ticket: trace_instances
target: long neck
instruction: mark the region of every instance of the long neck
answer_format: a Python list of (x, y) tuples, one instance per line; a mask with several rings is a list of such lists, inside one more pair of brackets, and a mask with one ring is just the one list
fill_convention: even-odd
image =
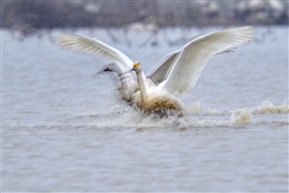
[(121, 68), (117, 65), (114, 65), (113, 68), (112, 72), (113, 71), (117, 73), (119, 78), (120, 78), (121, 85), (125, 90), (129, 90), (128, 89), (127, 77), (126, 72), (122, 72)]
[(140, 91), (142, 103), (144, 103), (148, 100), (148, 96), (145, 84), (145, 76), (142, 71), (143, 70), (139, 69), (136, 71), (138, 83)]
[(112, 70), (113, 71), (117, 73), (119, 77), (123, 74), (123, 73), (121, 69), (118, 65), (113, 65)]

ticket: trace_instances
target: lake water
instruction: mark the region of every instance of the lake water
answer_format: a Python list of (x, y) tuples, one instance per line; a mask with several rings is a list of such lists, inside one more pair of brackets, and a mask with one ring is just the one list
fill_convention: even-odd
[[(113, 29), (109, 32), (103, 29), (77, 29), (73, 31), (56, 30), (40, 38), (35, 35), (21, 41), (15, 40), (9, 31), (2, 30), (2, 192), (85, 192), (140, 191), (235, 192), (288, 192), (288, 186), (288, 27), (256, 27), (256, 40), (237, 49), (235, 53), (218, 56), (210, 60), (192, 92), (180, 97), (187, 108), (183, 118), (171, 117), (161, 120), (146, 116), (119, 100), (116, 89), (117, 81), (115, 75), (107, 73), (95, 75), (98, 70), (110, 60), (62, 48), (54, 39), (60, 34), (70, 32), (93, 36), (118, 48), (135, 60), (141, 61), (144, 71), (149, 70), (157, 61), (170, 52), (179, 48), (184, 42), (171, 44), (183, 36), (188, 42), (190, 38), (221, 28), (186, 29), (162, 29), (155, 38), (156, 44), (152, 46), (149, 32), (130, 32), (126, 34), (120, 29)], [(112, 41), (115, 36), (119, 41)]]

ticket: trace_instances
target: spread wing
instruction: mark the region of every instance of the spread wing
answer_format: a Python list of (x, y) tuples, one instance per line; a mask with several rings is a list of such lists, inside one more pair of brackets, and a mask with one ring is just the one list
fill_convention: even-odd
[(215, 55), (225, 52), (230, 49), (248, 41), (253, 39), (253, 28), (248, 26), (244, 26), (246, 27), (241, 27), (222, 30), (203, 35), (193, 40), (187, 44), (183, 47), (167, 78), (161, 85), (168, 92), (172, 94), (179, 94), (189, 92), (193, 88), (209, 59)]
[(91, 53), (111, 59), (116, 62), (122, 64), (122, 67), (128, 70), (132, 69), (133, 67), (133, 61), (127, 56), (123, 53), (117, 49), (108, 45), (101, 41), (94, 38), (91, 38), (84, 36), (73, 34), (64, 34), (59, 37), (59, 39), (60, 43), (66, 47), (86, 52)]
[(151, 69), (147, 75), (148, 78), (150, 79), (157, 85), (164, 81), (167, 77), (172, 68), (174, 63), (177, 58), (178, 54), (182, 51), (180, 50), (176, 51), (175, 51), (169, 54), (164, 58), (155, 66)]

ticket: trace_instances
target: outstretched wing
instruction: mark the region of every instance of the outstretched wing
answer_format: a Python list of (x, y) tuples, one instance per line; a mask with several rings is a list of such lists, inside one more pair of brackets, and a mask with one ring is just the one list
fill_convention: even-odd
[(154, 67), (151, 69), (147, 75), (148, 78), (150, 79), (157, 85), (164, 81), (167, 77), (172, 68), (174, 63), (177, 58), (178, 54), (182, 51), (180, 50), (176, 51), (175, 51), (169, 54), (163, 59)]
[(172, 94), (179, 94), (189, 92), (193, 88), (199, 77), (201, 73), (209, 59), (215, 55), (222, 53), (231, 48), (239, 45), (253, 39), (253, 28), (249, 26), (244, 26), (246, 27), (241, 27), (222, 30), (203, 35), (193, 40), (184, 46), (167, 78), (161, 85), (168, 92)]
[(133, 68), (133, 61), (127, 56), (123, 53), (117, 49), (110, 46), (101, 41), (94, 38), (91, 38), (84, 36), (73, 34), (64, 34), (59, 37), (59, 39), (60, 43), (64, 45), (65, 47), (74, 49), (86, 52), (91, 53), (111, 59), (118, 63), (122, 64), (124, 68), (126, 68), (129, 70)]

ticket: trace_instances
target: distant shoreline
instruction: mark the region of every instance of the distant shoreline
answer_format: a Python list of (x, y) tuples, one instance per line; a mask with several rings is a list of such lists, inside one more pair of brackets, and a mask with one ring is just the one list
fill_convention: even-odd
[(277, 0), (265, 0), (245, 1), (233, 0), (229, 2), (222, 2), (210, 0), (176, 2), (178, 1), (163, 1), (159, 0), (153, 1), (94, 1), (76, 1), (62, 1), (44, 2), (46, 1), (10, 2), (1, 2), (2, 10), (2, 20), (0, 27), (3, 27), (17, 30), (40, 29), (68, 28), (87, 27), (122, 27), (137, 23), (157, 27), (188, 26), (194, 26), (199, 27), (213, 25), (288, 25), (288, 2)]

